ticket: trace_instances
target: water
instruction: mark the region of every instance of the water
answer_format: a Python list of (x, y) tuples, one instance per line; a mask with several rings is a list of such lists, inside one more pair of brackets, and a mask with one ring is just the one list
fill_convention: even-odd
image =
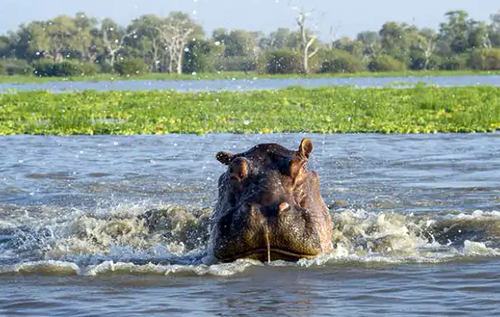
[(468, 75), (466, 76), (434, 76), (412, 77), (383, 77), (349, 78), (269, 79), (244, 79), (222, 80), (187, 80), (175, 81), (149, 80), (103, 81), (96, 82), (82, 81), (57, 81), (45, 83), (32, 83), (22, 84), (0, 83), (0, 92), (11, 90), (23, 91), (44, 90), (55, 92), (61, 92), (79, 90), (96, 90), (100, 91), (119, 90), (160, 90), (171, 89), (184, 92), (189, 91), (202, 91), (225, 90), (236, 91), (281, 89), (293, 86), (299, 86), (309, 88), (328, 86), (382, 87), (390, 85), (399, 85), (404, 86), (422, 83), (449, 87), (454, 86), (470, 86), (479, 85), (500, 86), (500, 75), (490, 75), (486, 76), (476, 75)]
[(320, 174), (322, 193), (334, 220), (334, 253), (298, 263), (274, 262), (270, 264), (244, 260), (226, 264), (206, 264), (203, 259), (207, 237), (207, 218), (216, 199), (216, 179), (225, 168), (213, 158), (218, 150), (243, 151), (258, 143), (277, 142), (294, 149), (305, 134), (246, 135), (216, 134), (203, 136), (183, 135), (151, 136), (79, 136), (65, 137), (9, 136), (0, 138), (0, 314), (86, 316), (163, 314), (186, 315), (352, 315), (498, 315), (500, 308), (500, 274), (498, 269), (500, 247), (500, 134), (373, 135), (369, 134), (335, 135), (308, 135), (316, 146), (310, 166)]

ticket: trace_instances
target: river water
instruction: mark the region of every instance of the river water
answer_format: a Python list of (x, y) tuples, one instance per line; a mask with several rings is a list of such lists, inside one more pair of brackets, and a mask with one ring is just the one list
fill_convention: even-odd
[[(382, 135), (372, 134), (313, 135), (292, 134), (250, 135), (215, 134), (202, 136), (186, 135), (149, 136), (74, 136), (68, 137), (6, 136), (0, 138), (0, 315), (58, 316), (213, 315), (366, 315), (400, 316), (405, 315), (499, 315), (500, 305), (500, 134), (478, 134)], [(305, 135), (316, 144), (309, 166), (319, 173), (322, 193), (334, 221), (334, 252), (312, 260), (264, 263), (242, 260), (226, 264), (203, 264), (207, 233), (207, 218), (216, 200), (216, 180), (225, 168), (213, 158), (219, 150), (243, 151), (258, 143), (276, 142), (295, 149)]]
[(328, 86), (355, 86), (360, 88), (395, 86), (403, 87), (423, 83), (447, 87), (456, 86), (472, 86), (479, 85), (500, 86), (500, 75), (466, 75), (464, 76), (433, 76), (401, 77), (376, 77), (354, 78), (300, 78), (266, 79), (262, 78), (246, 79), (211, 80), (136, 80), (98, 81), (94, 82), (88, 81), (58, 81), (43, 83), (28, 83), (22, 84), (0, 83), (0, 92), (13, 91), (23, 91), (44, 90), (54, 92), (60, 92), (90, 90), (104, 91), (115, 90), (163, 90), (170, 89), (183, 92), (194, 91), (207, 91), (222, 90), (237, 91), (281, 89), (293, 86), (298, 86), (309, 88)]

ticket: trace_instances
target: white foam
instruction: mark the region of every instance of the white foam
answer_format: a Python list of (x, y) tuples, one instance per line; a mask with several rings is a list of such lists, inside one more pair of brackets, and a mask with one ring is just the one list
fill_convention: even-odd
[(95, 266), (89, 266), (87, 269), (79, 271), (81, 275), (95, 276), (103, 274), (116, 273), (143, 274), (174, 275), (195, 275), (200, 276), (204, 275), (221, 276), (230, 276), (244, 271), (249, 267), (257, 265), (264, 265), (257, 261), (245, 260), (239, 260), (234, 262), (211, 265), (166, 265), (149, 263), (144, 265), (138, 265), (130, 263), (107, 261)]
[[(56, 274), (100, 275), (110, 273), (176, 275), (182, 274), (227, 276), (243, 272), (249, 267), (263, 264), (255, 261), (238, 261), (226, 264), (216, 264), (209, 251), (202, 261), (202, 248), (190, 250), (186, 245), (189, 239), (197, 239), (186, 234), (186, 228), (196, 226), (198, 219), (185, 208), (171, 208), (162, 214), (162, 221), (166, 219), (172, 231), (166, 232), (162, 226), (157, 230), (149, 228), (139, 216), (147, 209), (141, 204), (120, 204), (112, 208), (99, 207), (91, 212), (77, 209), (66, 210), (43, 208), (47, 213), (21, 212), (13, 218), (0, 221), (0, 229), (11, 230), (12, 242), (1, 244), (0, 259), (5, 263), (29, 259), (39, 260), (15, 265), (0, 266), (0, 273), (25, 273), (36, 272)], [(478, 256), (500, 256), (498, 245), (500, 232), (500, 211), (453, 212), (434, 214), (409, 214), (390, 212), (375, 213), (364, 210), (341, 209), (332, 213), (334, 227), (332, 243), (334, 252), (309, 260), (301, 260), (297, 263), (279, 261), (271, 262), (271, 266), (297, 265), (301, 266), (348, 265), (352, 263), (439, 263)], [(439, 228), (444, 232), (457, 235), (462, 244), (444, 243), (435, 239), (433, 228)], [(463, 236), (457, 225), (477, 231), (483, 236)], [(163, 259), (160, 264), (146, 263), (158, 258)]]

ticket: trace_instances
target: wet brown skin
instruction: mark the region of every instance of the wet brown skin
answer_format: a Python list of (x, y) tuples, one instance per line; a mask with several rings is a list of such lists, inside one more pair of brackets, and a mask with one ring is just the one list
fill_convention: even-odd
[(331, 251), (332, 221), (328, 210), (320, 194), (318, 175), (307, 168), (306, 164), (313, 149), (312, 141), (304, 138), (296, 152), (277, 144), (260, 144), (243, 153), (233, 154), (226, 152), (217, 153), (216, 158), (228, 167), (227, 171), (220, 176), (218, 201), (211, 219), (211, 227), (210, 248), (217, 259), (223, 262), (233, 261), (240, 258), (251, 258), (263, 261), (280, 259), (290, 261), (295, 261), (301, 258), (312, 258)]

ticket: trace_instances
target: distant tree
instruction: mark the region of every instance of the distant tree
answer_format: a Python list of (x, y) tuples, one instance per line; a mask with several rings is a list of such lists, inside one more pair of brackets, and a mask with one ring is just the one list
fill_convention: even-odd
[(381, 49), (382, 53), (386, 54), (406, 64), (409, 62), (411, 47), (419, 41), (418, 34), (418, 29), (405, 23), (387, 22), (382, 27), (379, 33), (381, 40)]
[[(428, 28), (424, 28), (419, 33), (420, 37), (420, 41), (418, 41), (416, 49), (421, 52), (423, 62), (419, 68), (419, 69), (428, 70), (432, 59), (435, 54), (436, 49), (437, 45), (437, 33), (433, 30)], [(417, 67), (413, 67), (414, 69)], [(415, 61), (414, 62), (415, 65)]]
[(455, 54), (459, 54), (465, 52), (469, 47), (469, 22), (468, 13), (459, 9), (458, 11), (450, 11), (445, 14), (445, 16), (449, 21), (440, 24), (440, 28), (439, 35), (440, 40), (444, 42), (446, 48), (449, 48), (450, 53)]
[(4, 35), (0, 36), (0, 58), (5, 58), (12, 57), (12, 46), (11, 39), (7, 36), (2, 36)]
[(184, 50), (189, 38), (193, 39), (203, 37), (203, 31), (202, 27), (193, 21), (188, 14), (180, 12), (171, 12), (168, 17), (162, 20), (160, 25), (157, 29), (166, 50), (166, 54), (168, 68), (168, 72), (173, 72), (175, 70), (178, 74), (182, 74), (182, 62), (184, 54)]
[(353, 40), (347, 37), (343, 37), (338, 40), (333, 42), (332, 44), (332, 48), (337, 49), (339, 49), (350, 53), (351, 54), (356, 56), (362, 58), (364, 54), (364, 43), (358, 40)]
[[(89, 68), (82, 69), (81, 73), (90, 73), (97, 68), (88, 65), (100, 64), (99, 71), (104, 72), (128, 68), (141, 72), (145, 71), (138, 59), (145, 63), (150, 71), (183, 72), (200, 72), (216, 70), (258, 71), (265, 72), (295, 72), (298, 60), (302, 66), (297, 70), (304, 73), (319, 70), (348, 72), (363, 68), (368, 64), (371, 69), (401, 70), (407, 68), (419, 70), (436, 69), (497, 69), (498, 52), (494, 49), (500, 48), (500, 11), (490, 16), (490, 21), (477, 21), (469, 17), (467, 12), (460, 10), (446, 12), (444, 21), (440, 24), (438, 32), (427, 28), (420, 29), (409, 24), (390, 21), (383, 24), (379, 32), (363, 31), (354, 38), (336, 38), (333, 27), (325, 44), (320, 41), (317, 33), (306, 25), (310, 23), (308, 14), (302, 10), (298, 14), (296, 21), (298, 29), (279, 28), (265, 36), (260, 32), (237, 30), (216, 29), (207, 39), (204, 35), (203, 28), (187, 14), (182, 12), (171, 12), (166, 18), (151, 14), (140, 16), (125, 27), (110, 19), (98, 20), (79, 11), (75, 16), (61, 15), (51, 19), (23, 24), (16, 29), (0, 36), (0, 56), (4, 73), (26, 73), (26, 69), (48, 69), (80, 72), (80, 66)], [(125, 60), (119, 67), (113, 67), (116, 62)]]
[(468, 36), (469, 44), (469, 48), (475, 49), (476, 48), (491, 48), (492, 46), (491, 42), (489, 37), (488, 26), (485, 22), (480, 21), (470, 20), (469, 23), (469, 38)]
[(132, 29), (126, 30), (125, 28), (120, 26), (114, 21), (112, 19), (106, 18), (101, 23), (99, 34), (103, 44), (105, 53), (104, 54), (106, 62), (113, 68), (117, 57), (122, 49), (123, 49), (125, 44), (125, 40), (129, 37), (135, 34), (136, 30)]
[(98, 23), (96, 18), (89, 17), (83, 12), (77, 12), (75, 19), (75, 25), (77, 29), (76, 49), (79, 51), (81, 56), (83, 60), (93, 63), (97, 60), (98, 56), (103, 53), (103, 48), (102, 41), (98, 38), (96, 30)]
[(216, 45), (212, 41), (196, 39), (189, 42), (185, 51), (183, 62), (183, 71), (187, 73), (191, 73), (210, 72), (214, 71), (214, 66), (213, 64), (215, 56), (221, 54), (221, 47)]
[(37, 43), (41, 45), (38, 49), (44, 52), (44, 56), (52, 58), (54, 61), (59, 62), (63, 61), (65, 57), (71, 57), (68, 55), (64, 55), (70, 51), (78, 51), (80, 44), (79, 30), (75, 22), (75, 19), (69, 16), (61, 15), (54, 19), (42, 22), (34, 27), (36, 36), (39, 36), (40, 42)]
[(130, 30), (135, 30), (135, 34), (127, 39), (127, 43), (138, 52), (137, 55), (141, 57), (149, 66), (152, 71), (160, 71), (161, 60), (163, 60), (164, 50), (162, 46), (162, 40), (158, 29), (161, 27), (161, 18), (152, 14), (148, 15), (144, 15), (132, 21), (128, 28)]
[(253, 56), (258, 48), (259, 38), (263, 37), (260, 32), (251, 32), (243, 30), (231, 30), (229, 33), (226, 29), (220, 28), (213, 31), (212, 37), (215, 42), (220, 44), (224, 46), (224, 57), (247, 56)]
[(318, 46), (314, 47), (313, 45), (317, 39), (319, 35), (310, 31), (306, 27), (306, 23), (307, 13), (303, 10), (298, 13), (297, 22), (300, 32), (300, 45), (302, 57), (302, 72), (307, 73), (309, 72), (309, 61), (313, 56), (317, 54), (319, 50)]
[(381, 47), (381, 41), (380, 36), (377, 32), (373, 31), (364, 31), (357, 34), (357, 40), (362, 43), (363, 47), (363, 55), (367, 56), (372, 57), (380, 53)]
[(491, 43), (493, 47), (500, 47), (500, 9), (497, 13), (490, 16), (491, 22), (491, 23), (488, 28), (489, 34), (490, 43)]
[(292, 49), (300, 49), (301, 40), (301, 36), (299, 31), (292, 31), (287, 28), (280, 28), (273, 32), (272, 32), (267, 36), (261, 37), (259, 41), (259, 47), (261, 51), (270, 50), (277, 50), (285, 48)]

